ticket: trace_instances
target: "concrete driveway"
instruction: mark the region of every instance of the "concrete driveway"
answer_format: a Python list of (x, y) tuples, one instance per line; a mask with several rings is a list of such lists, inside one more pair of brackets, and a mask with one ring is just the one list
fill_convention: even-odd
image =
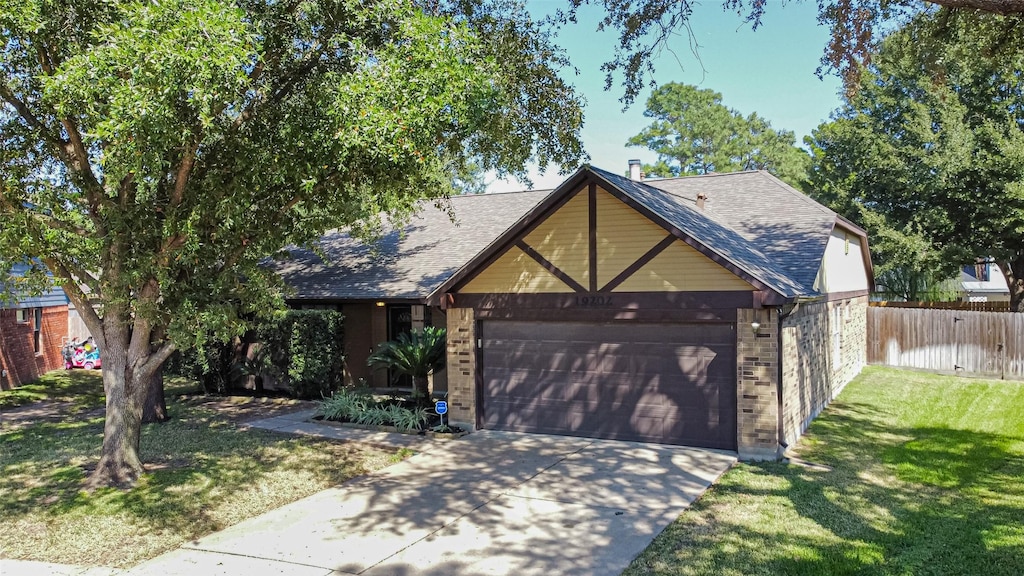
[(291, 504), (206, 537), (136, 567), (129, 574), (189, 575), (197, 574), (384, 575), (548, 575), (555, 574), (616, 575), (736, 460), (733, 454), (699, 449), (564, 437), (481, 431), (455, 441), (434, 443), (426, 451), (390, 467)]

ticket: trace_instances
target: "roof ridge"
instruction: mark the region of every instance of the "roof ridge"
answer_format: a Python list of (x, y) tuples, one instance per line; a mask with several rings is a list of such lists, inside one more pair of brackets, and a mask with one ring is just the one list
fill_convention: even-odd
[(488, 192), (468, 194), (459, 194), (453, 195), (448, 198), (450, 200), (465, 198), (488, 197), (520, 194), (537, 193), (546, 192), (550, 193), (555, 188), (540, 188), (538, 189), (530, 189), (516, 190), (497, 192)]

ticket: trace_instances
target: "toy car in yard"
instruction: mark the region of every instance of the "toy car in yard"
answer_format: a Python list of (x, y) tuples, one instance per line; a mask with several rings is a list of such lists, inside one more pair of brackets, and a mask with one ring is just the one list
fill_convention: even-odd
[(84, 342), (80, 343), (74, 340), (64, 345), (61, 352), (65, 362), (65, 369), (69, 370), (74, 368), (93, 369), (100, 369), (102, 365), (99, 348), (93, 343), (93, 339), (90, 338)]

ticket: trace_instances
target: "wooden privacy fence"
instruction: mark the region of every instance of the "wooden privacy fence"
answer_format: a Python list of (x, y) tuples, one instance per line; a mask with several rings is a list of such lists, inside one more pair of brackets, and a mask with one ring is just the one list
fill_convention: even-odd
[(867, 311), (868, 363), (953, 373), (981, 375), (1006, 379), (1024, 379), (1024, 313), (998, 312), (981, 312), (954, 310), (878, 307), (872, 306)]
[(1010, 312), (1010, 301), (965, 302), (961, 301), (940, 302), (924, 301), (912, 301), (908, 302), (898, 301), (875, 301), (869, 303), (870, 306), (875, 307), (914, 308), (921, 308), (955, 310), (981, 311), (998, 312)]

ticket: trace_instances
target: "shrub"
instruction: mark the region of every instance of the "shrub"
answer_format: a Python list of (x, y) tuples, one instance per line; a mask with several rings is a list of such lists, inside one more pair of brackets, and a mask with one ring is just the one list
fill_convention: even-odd
[(382, 343), (374, 353), (367, 360), (368, 365), (388, 368), (396, 375), (410, 375), (414, 383), (414, 396), (422, 407), (429, 404), (428, 377), (431, 373), (444, 367), (445, 357), (446, 329), (428, 326), (421, 331), (415, 331), (401, 334), (397, 339)]
[(204, 393), (221, 395), (228, 394), (234, 387), (236, 380), (233, 373), (234, 343), (211, 342), (199, 350), (195, 348), (176, 351), (168, 360), (164, 367), (165, 374), (181, 376), (199, 382)]
[(317, 410), (318, 414), (329, 420), (356, 422), (361, 414), (374, 403), (368, 394), (351, 389), (338, 389), (332, 396), (321, 401)]
[(344, 352), (343, 337), (343, 316), (339, 312), (327, 310), (290, 310), (280, 321), (264, 324), (257, 329), (257, 338), (270, 352), (273, 363), (285, 378), (293, 396), (304, 399), (325, 398), (340, 387), (343, 381)]
[(396, 405), (392, 405), (388, 407), (391, 425), (402, 431), (411, 431), (421, 429), (426, 422), (428, 417), (426, 411), (422, 409), (409, 409)]

